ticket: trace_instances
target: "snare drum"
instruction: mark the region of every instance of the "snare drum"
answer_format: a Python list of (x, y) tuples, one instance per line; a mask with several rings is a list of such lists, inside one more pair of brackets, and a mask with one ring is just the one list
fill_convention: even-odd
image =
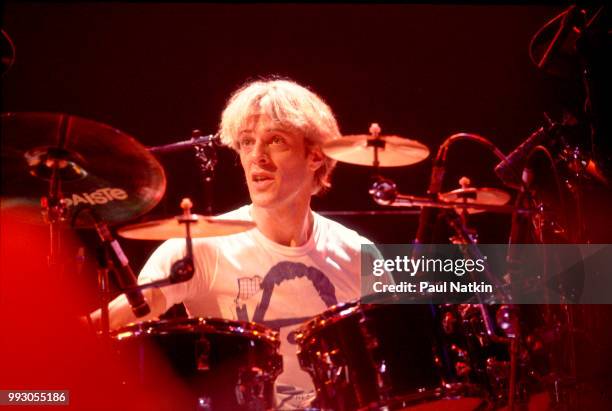
[[(234, 411), (247, 410), (268, 410), (274, 408), (274, 382), (282, 370), (282, 358), (278, 351), (280, 344), (277, 333), (259, 324), (211, 318), (194, 318), (177, 320), (151, 321), (130, 325), (113, 332), (112, 344), (119, 357), (121, 365), (121, 395), (113, 394), (120, 398), (125, 409)], [(125, 407), (127, 398), (130, 406)]]
[(411, 407), (421, 410), (435, 409), (472, 410), (484, 403), (473, 386), (456, 382), (450, 383), (445, 380), (445, 356), (438, 346), (439, 327), (434, 305), (369, 305), (353, 302), (335, 306), (304, 324), (297, 333), (297, 340), (299, 345), (298, 356), (302, 368), (310, 374), (317, 392), (317, 405), (325, 410), (343, 411), (348, 410), (399, 410)]

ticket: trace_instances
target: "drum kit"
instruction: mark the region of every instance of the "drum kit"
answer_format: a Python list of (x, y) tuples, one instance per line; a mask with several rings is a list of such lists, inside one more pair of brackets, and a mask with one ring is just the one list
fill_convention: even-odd
[[(108, 319), (108, 271), (113, 267), (137, 317), (149, 312), (138, 291), (151, 287), (161, 287), (190, 279), (194, 272), (190, 239), (231, 234), (254, 228), (254, 223), (193, 214), (189, 200), (182, 201), (183, 215), (122, 226), (115, 231), (124, 238), (147, 240), (186, 239), (188, 254), (166, 280), (137, 286), (125, 256), (107, 224), (119, 224), (148, 213), (163, 196), (166, 182), (163, 168), (152, 154), (187, 146), (214, 145), (214, 136), (201, 136), (165, 146), (146, 148), (130, 136), (109, 126), (71, 115), (47, 113), (5, 113), (1, 116), (3, 134), (2, 169), (5, 179), (2, 192), (2, 208), (18, 210), (17, 216), (31, 222), (37, 219), (50, 227), (49, 267), (59, 269), (62, 228), (69, 223), (72, 228), (95, 229), (109, 252), (100, 264), (104, 275), (99, 278), (102, 314), (102, 335), (114, 348), (122, 364), (121, 379), (125, 397), (142, 395), (138, 403), (161, 409), (241, 410), (274, 410), (274, 381), (282, 370), (278, 333), (259, 324), (211, 318), (170, 319), (141, 322), (110, 331)], [(563, 343), (558, 327), (568, 327), (560, 318), (548, 323), (540, 313), (509, 305), (488, 306), (475, 304), (445, 305), (418, 304), (382, 305), (353, 302), (336, 305), (303, 325), (297, 332), (299, 365), (310, 375), (318, 393), (313, 409), (345, 411), (350, 410), (452, 409), (467, 410), (524, 406), (550, 387), (570, 383), (552, 363), (550, 351)], [(477, 244), (477, 234), (467, 226), (469, 216), (483, 211), (522, 214), (530, 218), (535, 209), (519, 205), (507, 205), (511, 197), (504, 189), (471, 186), (468, 177), (461, 178), (460, 188), (440, 194), (443, 165), (450, 143), (466, 139), (486, 145), (505, 162), (509, 160), (482, 136), (466, 133), (454, 134), (440, 147), (427, 197), (399, 194), (393, 182), (378, 175), (381, 168), (413, 165), (429, 156), (428, 147), (406, 137), (381, 135), (378, 124), (371, 124), (370, 134), (347, 136), (324, 145), (324, 153), (339, 162), (372, 166), (376, 174), (370, 193), (378, 204), (405, 208), (422, 207), (421, 220), (433, 211), (458, 216), (457, 233), (449, 241)], [(185, 383), (176, 389), (184, 395), (168, 396), (167, 380), (162, 388), (158, 375), (172, 375)], [(429, 242), (428, 230), (419, 229), (416, 242)], [(410, 318), (410, 326), (398, 327), (389, 320)], [(558, 336), (543, 344), (541, 336), (557, 332)], [(568, 391), (559, 388), (555, 393), (561, 402)], [(202, 158), (202, 148), (195, 153)]]
[[(101, 338), (113, 347), (122, 363), (120, 390), (126, 390), (124, 397), (141, 395), (148, 409), (223, 410), (275, 410), (274, 383), (282, 369), (279, 333), (259, 324), (214, 318), (169, 319), (136, 323), (111, 331), (108, 319), (109, 271), (114, 271), (137, 316), (147, 315), (148, 307), (142, 305), (142, 290), (189, 280), (194, 273), (191, 238), (228, 235), (254, 228), (254, 223), (217, 218), (210, 215), (211, 182), (216, 161), (217, 136), (193, 132), (191, 139), (148, 149), (130, 135), (104, 124), (65, 113), (2, 113), (2, 209), (27, 222), (42, 222), (49, 226), (49, 266), (52, 272), (61, 272), (61, 235), (64, 228), (95, 229), (105, 252), (98, 262), (102, 317)], [(577, 334), (590, 331), (583, 320), (593, 316), (567, 304), (518, 306), (510, 304), (368, 304), (355, 301), (336, 305), (300, 326), (296, 335), (300, 367), (310, 375), (318, 394), (311, 410), (391, 410), (575, 409), (580, 402), (579, 387), (585, 382), (578, 377)], [(558, 204), (568, 199), (573, 206), (581, 203), (577, 188), (585, 181), (607, 182), (594, 160), (562, 138), (570, 124), (548, 121), (507, 157), (485, 137), (469, 133), (453, 134), (442, 143), (434, 161), (427, 196), (400, 194), (395, 183), (380, 174), (383, 168), (411, 166), (429, 157), (430, 150), (419, 141), (395, 135), (382, 135), (379, 124), (372, 124), (367, 134), (345, 136), (323, 145), (324, 154), (339, 162), (372, 167), (374, 178), (369, 192), (376, 204), (386, 207), (421, 210), (415, 244), (434, 244), (433, 227), (443, 221), (454, 231), (451, 243), (478, 245), (478, 233), (467, 224), (471, 215), (484, 212), (505, 213), (513, 216), (510, 244), (526, 242), (588, 242), (588, 228), (583, 220), (573, 225)], [(207, 188), (207, 215), (192, 214), (190, 201), (184, 199), (180, 216), (122, 225), (153, 210), (165, 194), (166, 173), (154, 155), (186, 148), (193, 148)], [(165, 280), (138, 286), (128, 260), (108, 225), (121, 225), (116, 231), (123, 239), (160, 240), (185, 237), (188, 252)], [(496, 187), (472, 187), (468, 177), (459, 179), (460, 188), (441, 193), (448, 150), (456, 141), (469, 141), (486, 146), (500, 161), (494, 171), (508, 188), (518, 190), (515, 205), (510, 205), (511, 194)], [(172, 394), (161, 375), (171, 375), (183, 382)], [(549, 175), (535, 165), (552, 159), (547, 165), (561, 176)], [(384, 214), (390, 209), (351, 213), (359, 215)], [(550, 194), (550, 181), (560, 190)], [(395, 320), (407, 320), (404, 328)]]

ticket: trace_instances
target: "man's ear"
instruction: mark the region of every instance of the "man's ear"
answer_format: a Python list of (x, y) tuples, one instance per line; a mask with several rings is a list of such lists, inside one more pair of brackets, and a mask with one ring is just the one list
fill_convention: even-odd
[(325, 160), (325, 156), (322, 151), (319, 147), (312, 149), (310, 153), (310, 162), (309, 162), (311, 170), (314, 171), (318, 170), (323, 164)]

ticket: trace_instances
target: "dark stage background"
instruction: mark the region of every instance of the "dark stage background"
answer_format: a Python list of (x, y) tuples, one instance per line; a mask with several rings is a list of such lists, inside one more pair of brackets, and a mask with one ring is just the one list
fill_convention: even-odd
[[(2, 111), (36, 111), (69, 113), (105, 123), (131, 134), (146, 147), (189, 139), (191, 129), (200, 129), (206, 134), (216, 132), (220, 113), (230, 93), (248, 80), (270, 75), (287, 76), (317, 91), (335, 111), (343, 134), (366, 134), (371, 121), (380, 123), (384, 134), (395, 134), (419, 140), (430, 148), (433, 157), (443, 139), (456, 132), (474, 132), (486, 137), (507, 153), (543, 124), (545, 111), (558, 120), (563, 110), (578, 111), (582, 103), (580, 79), (559, 79), (540, 72), (529, 59), (529, 40), (544, 23), (565, 9), (568, 5), (548, 6), (505, 5), (311, 4), (147, 4), (125, 3), (41, 4), (8, 2), (3, 5), (3, 26), (16, 46), (16, 63), (3, 78)], [(167, 177), (167, 192), (159, 205), (141, 219), (165, 218), (178, 214), (180, 198), (188, 196), (194, 200), (196, 212), (203, 212), (203, 188), (192, 151), (159, 156)], [(333, 181), (333, 191), (313, 202), (318, 211), (359, 210), (381, 210), (368, 195), (371, 168), (339, 163)], [(458, 188), (458, 179), (466, 174), (476, 186), (503, 187), (492, 172), (497, 160), (483, 148), (472, 143), (459, 143), (451, 149), (444, 191)], [(413, 241), (419, 216), (415, 214), (400, 216), (360, 216), (336, 218), (377, 242), (400, 243)], [(221, 150), (214, 188), (214, 213), (223, 213), (249, 201), (236, 156), (228, 150)], [(384, 170), (383, 174), (395, 180), (402, 193), (421, 195), (427, 190), (432, 157), (418, 165)], [(473, 225), (480, 230), (481, 242), (506, 243), (511, 219), (506, 215), (482, 214), (473, 217)], [(136, 271), (158, 242), (121, 240)], [(87, 246), (88, 262), (94, 265), (91, 249), (96, 239), (92, 232), (78, 233)], [(84, 270), (90, 277), (95, 294), (95, 270)]]

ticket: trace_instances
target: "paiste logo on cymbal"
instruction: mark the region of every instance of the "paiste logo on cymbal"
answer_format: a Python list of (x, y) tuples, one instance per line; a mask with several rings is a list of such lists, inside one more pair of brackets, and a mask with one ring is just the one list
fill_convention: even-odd
[(105, 204), (111, 201), (124, 200), (128, 198), (128, 193), (124, 190), (119, 188), (105, 187), (106, 188), (101, 188), (89, 193), (74, 193), (69, 197), (64, 198), (64, 201), (67, 206), (76, 206), (82, 203), (93, 205)]

